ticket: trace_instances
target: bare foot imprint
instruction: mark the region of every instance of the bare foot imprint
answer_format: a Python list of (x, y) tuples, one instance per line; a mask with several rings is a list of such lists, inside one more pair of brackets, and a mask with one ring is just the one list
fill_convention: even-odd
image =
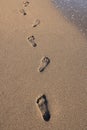
[(37, 98), (36, 102), (38, 107), (41, 114), (41, 115), (45, 121), (49, 121), (50, 119), (50, 113), (48, 109), (48, 103), (45, 95), (40, 96), (39, 98)]
[(27, 15), (27, 14), (24, 9), (21, 9), (20, 12), (21, 14), (26, 15)]
[(40, 24), (40, 20), (38, 19), (37, 19), (33, 22), (32, 27), (35, 27)]
[(26, 7), (28, 6), (30, 2), (26, 0), (26, 1), (23, 2), (25, 8)]
[(45, 58), (44, 56), (41, 60), (41, 62), (38, 69), (40, 73), (41, 72), (44, 71), (44, 70), (50, 62), (50, 59), (49, 58), (45, 56)]
[(35, 37), (33, 35), (29, 37), (28, 38), (29, 41), (33, 47), (36, 47), (37, 45), (35, 42)]

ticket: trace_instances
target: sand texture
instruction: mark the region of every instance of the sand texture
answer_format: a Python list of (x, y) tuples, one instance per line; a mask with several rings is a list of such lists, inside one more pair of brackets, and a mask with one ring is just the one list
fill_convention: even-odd
[[(29, 3), (21, 0), (0, 0), (0, 130), (87, 130), (87, 41), (81, 34), (74, 25), (64, 19), (60, 12), (58, 12), (52, 4), (50, 0), (30, 0)], [(37, 96), (45, 94), (48, 101), (48, 106), (51, 118), (48, 122), (44, 121), (41, 117), (40, 113), (37, 108), (36, 103)], [(40, 64), (41, 60), (44, 56), (48, 57), (50, 59), (50, 63), (46, 67), (43, 72), (38, 72), (38, 68)], [(34, 36), (34, 41), (27, 39), (31, 36)], [(32, 26), (38, 19), (39, 23), (35, 26)], [(35, 42), (36, 46), (33, 46)]]

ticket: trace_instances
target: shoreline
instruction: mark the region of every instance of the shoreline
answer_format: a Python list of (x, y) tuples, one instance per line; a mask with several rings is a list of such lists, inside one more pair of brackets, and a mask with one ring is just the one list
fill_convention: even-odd
[(63, 18), (72, 23), (72, 25), (76, 26), (76, 27), (80, 32), (83, 36), (84, 37), (85, 37), (87, 41), (87, 27), (86, 22), (87, 24), (86, 20), (87, 22), (86, 11), (87, 13), (86, 9), (87, 11), (86, 1), (82, 2), (78, 2), (80, 1), (76, 2), (77, 1), (72, 2), (70, 1), (72, 0), (68, 1), (65, 1), (63, 0), (60, 2), (61, 1), (51, 0), (57, 10), (61, 12), (61, 14), (65, 17)]

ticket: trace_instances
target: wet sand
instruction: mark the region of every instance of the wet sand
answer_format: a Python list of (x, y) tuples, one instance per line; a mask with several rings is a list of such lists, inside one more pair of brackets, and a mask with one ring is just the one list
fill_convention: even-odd
[[(35, 1), (35, 0), (30, 1), (30, 4), (26, 7), (24, 7), (23, 2), (20, 0), (19, 1), (15, 0), (14, 1), (8, 0), (8, 2), (1, 0), (0, 5), (0, 130), (49, 130), (47, 129), (54, 130), (52, 129), (59, 130), (87, 130), (87, 69), (87, 42), (85, 38), (81, 34), (74, 25), (64, 19), (60, 12), (57, 11), (49, 0), (44, 0), (44, 3), (40, 0)], [(42, 119), (40, 114), (36, 106), (36, 99), (40, 94), (45, 94), (47, 98), (48, 102), (48, 106), (51, 116), (50, 121), (46, 122)], [(49, 57), (50, 63), (42, 73), (38, 72), (38, 68), (40, 61), (43, 56)], [(35, 36), (35, 41), (37, 46), (33, 48), (28, 40), (28, 36)], [(32, 25), (36, 19), (40, 19), (40, 23), (37, 27), (33, 28)], [(26, 15), (24, 15), (19, 11), (24, 8)]]
[(84, 37), (85, 36), (87, 39), (87, 1), (85, 0), (50, 0), (55, 4), (56, 8), (62, 12), (65, 19), (70, 21), (71, 22), (76, 26), (77, 26), (77, 27)]

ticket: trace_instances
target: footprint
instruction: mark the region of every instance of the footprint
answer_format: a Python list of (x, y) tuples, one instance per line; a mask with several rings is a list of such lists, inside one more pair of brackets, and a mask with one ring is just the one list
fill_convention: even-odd
[(41, 72), (44, 71), (44, 70), (50, 62), (50, 59), (49, 58), (45, 56), (45, 58), (44, 56), (41, 60), (41, 62), (38, 69), (40, 73)]
[(20, 12), (21, 14), (26, 15), (27, 15), (27, 14), (24, 9), (21, 9)]
[(35, 37), (33, 35), (29, 37), (28, 38), (29, 41), (33, 47), (36, 47), (37, 45), (35, 42)]
[(48, 103), (45, 95), (40, 96), (39, 98), (37, 98), (36, 102), (42, 117), (45, 121), (49, 121), (50, 119), (50, 113), (48, 109)]
[(35, 27), (40, 24), (40, 20), (38, 19), (36, 19), (32, 25), (32, 27)]
[(26, 1), (23, 2), (25, 8), (26, 7), (28, 6), (30, 2), (26, 0)]

